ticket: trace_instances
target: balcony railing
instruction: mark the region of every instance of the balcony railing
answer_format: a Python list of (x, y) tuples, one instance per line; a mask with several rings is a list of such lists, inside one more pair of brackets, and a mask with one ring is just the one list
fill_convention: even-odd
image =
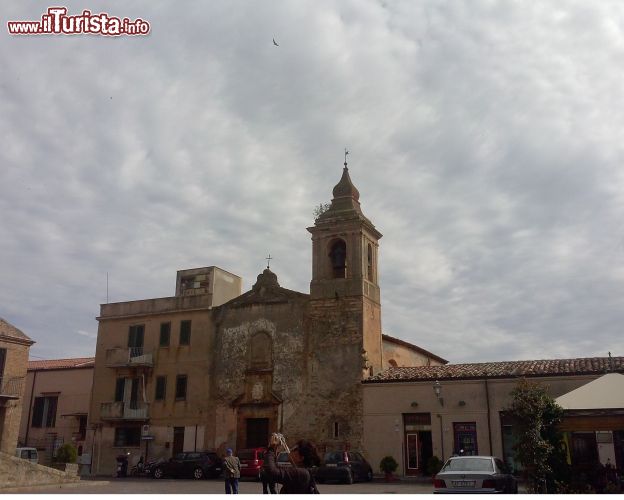
[(23, 388), (24, 377), (0, 377), (0, 398), (11, 399), (17, 399), (21, 397)]
[(134, 401), (129, 402), (109, 402), (101, 403), (100, 417), (104, 420), (147, 420), (149, 417), (149, 403)]
[(106, 365), (110, 367), (147, 366), (153, 366), (153, 355), (151, 351), (147, 351), (142, 347), (132, 347), (128, 348), (115, 348), (107, 349), (106, 354)]

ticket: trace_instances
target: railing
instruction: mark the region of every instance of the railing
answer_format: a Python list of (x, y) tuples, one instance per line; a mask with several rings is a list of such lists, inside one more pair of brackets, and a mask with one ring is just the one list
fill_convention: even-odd
[(109, 402), (101, 403), (100, 417), (105, 420), (145, 420), (149, 418), (149, 403), (135, 401), (129, 402)]
[(23, 387), (24, 377), (0, 377), (0, 397), (15, 399), (19, 398), (22, 394)]
[(106, 354), (106, 365), (110, 367), (121, 366), (153, 366), (153, 355), (151, 351), (147, 351), (142, 347), (131, 347), (129, 348), (115, 348), (107, 349)]

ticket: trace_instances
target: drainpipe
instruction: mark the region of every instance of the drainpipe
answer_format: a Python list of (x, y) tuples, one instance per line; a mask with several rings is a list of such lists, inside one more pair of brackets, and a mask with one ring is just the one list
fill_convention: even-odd
[(484, 381), (485, 385), (486, 398), (487, 412), (487, 417), (488, 435), (489, 441), (490, 455), (494, 455), (492, 447), (492, 435), (491, 431), (490, 412), (490, 405), (489, 390), (487, 376)]
[(29, 409), (28, 414), (26, 431), (25, 440), (25, 446), (28, 446), (28, 441), (29, 431), (31, 424), (31, 413), (33, 405), (34, 390), (36, 379), (37, 373), (39, 373), (35, 370), (34, 372), (30, 398)]
[(444, 445), (443, 430), (442, 415), (438, 413), (437, 416), (440, 422), (440, 430), (441, 448), (442, 462), (444, 463), (445, 460), (444, 455)]

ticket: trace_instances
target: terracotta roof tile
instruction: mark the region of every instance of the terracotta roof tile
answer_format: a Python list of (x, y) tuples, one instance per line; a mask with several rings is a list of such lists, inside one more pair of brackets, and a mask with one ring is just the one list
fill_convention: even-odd
[(468, 379), (483, 378), (505, 378), (543, 376), (572, 375), (601, 374), (609, 371), (624, 372), (624, 357), (597, 357), (591, 358), (557, 359), (514, 361), (456, 364), (451, 364), (440, 366), (427, 366), (390, 368), (366, 380), (365, 383), (391, 382), (403, 382), (433, 380)]
[(77, 368), (94, 367), (94, 357), (86, 357), (84, 358), (70, 358), (64, 359), (42, 360), (30, 360), (28, 364), (28, 371), (50, 370), (59, 369)]

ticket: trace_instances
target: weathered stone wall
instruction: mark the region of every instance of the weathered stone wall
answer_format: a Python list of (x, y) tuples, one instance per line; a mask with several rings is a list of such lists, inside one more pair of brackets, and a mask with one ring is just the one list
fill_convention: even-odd
[(67, 483), (79, 481), (81, 479), (75, 474), (75, 470), (71, 473), (47, 467), (37, 464), (0, 452), (0, 489), (25, 486), (48, 485)]
[(11, 379), (18, 379), (14, 382), (7, 385), (9, 391), (17, 390), (18, 399), (12, 399), (0, 398), (0, 451), (10, 454), (14, 453), (17, 444), (22, 410), (22, 400), (27, 369), (29, 350), (30, 346), (18, 341), (14, 342), (8, 339), (6, 340), (0, 340), (0, 348), (7, 349), (4, 370), (0, 384), (3, 380), (6, 385)]

